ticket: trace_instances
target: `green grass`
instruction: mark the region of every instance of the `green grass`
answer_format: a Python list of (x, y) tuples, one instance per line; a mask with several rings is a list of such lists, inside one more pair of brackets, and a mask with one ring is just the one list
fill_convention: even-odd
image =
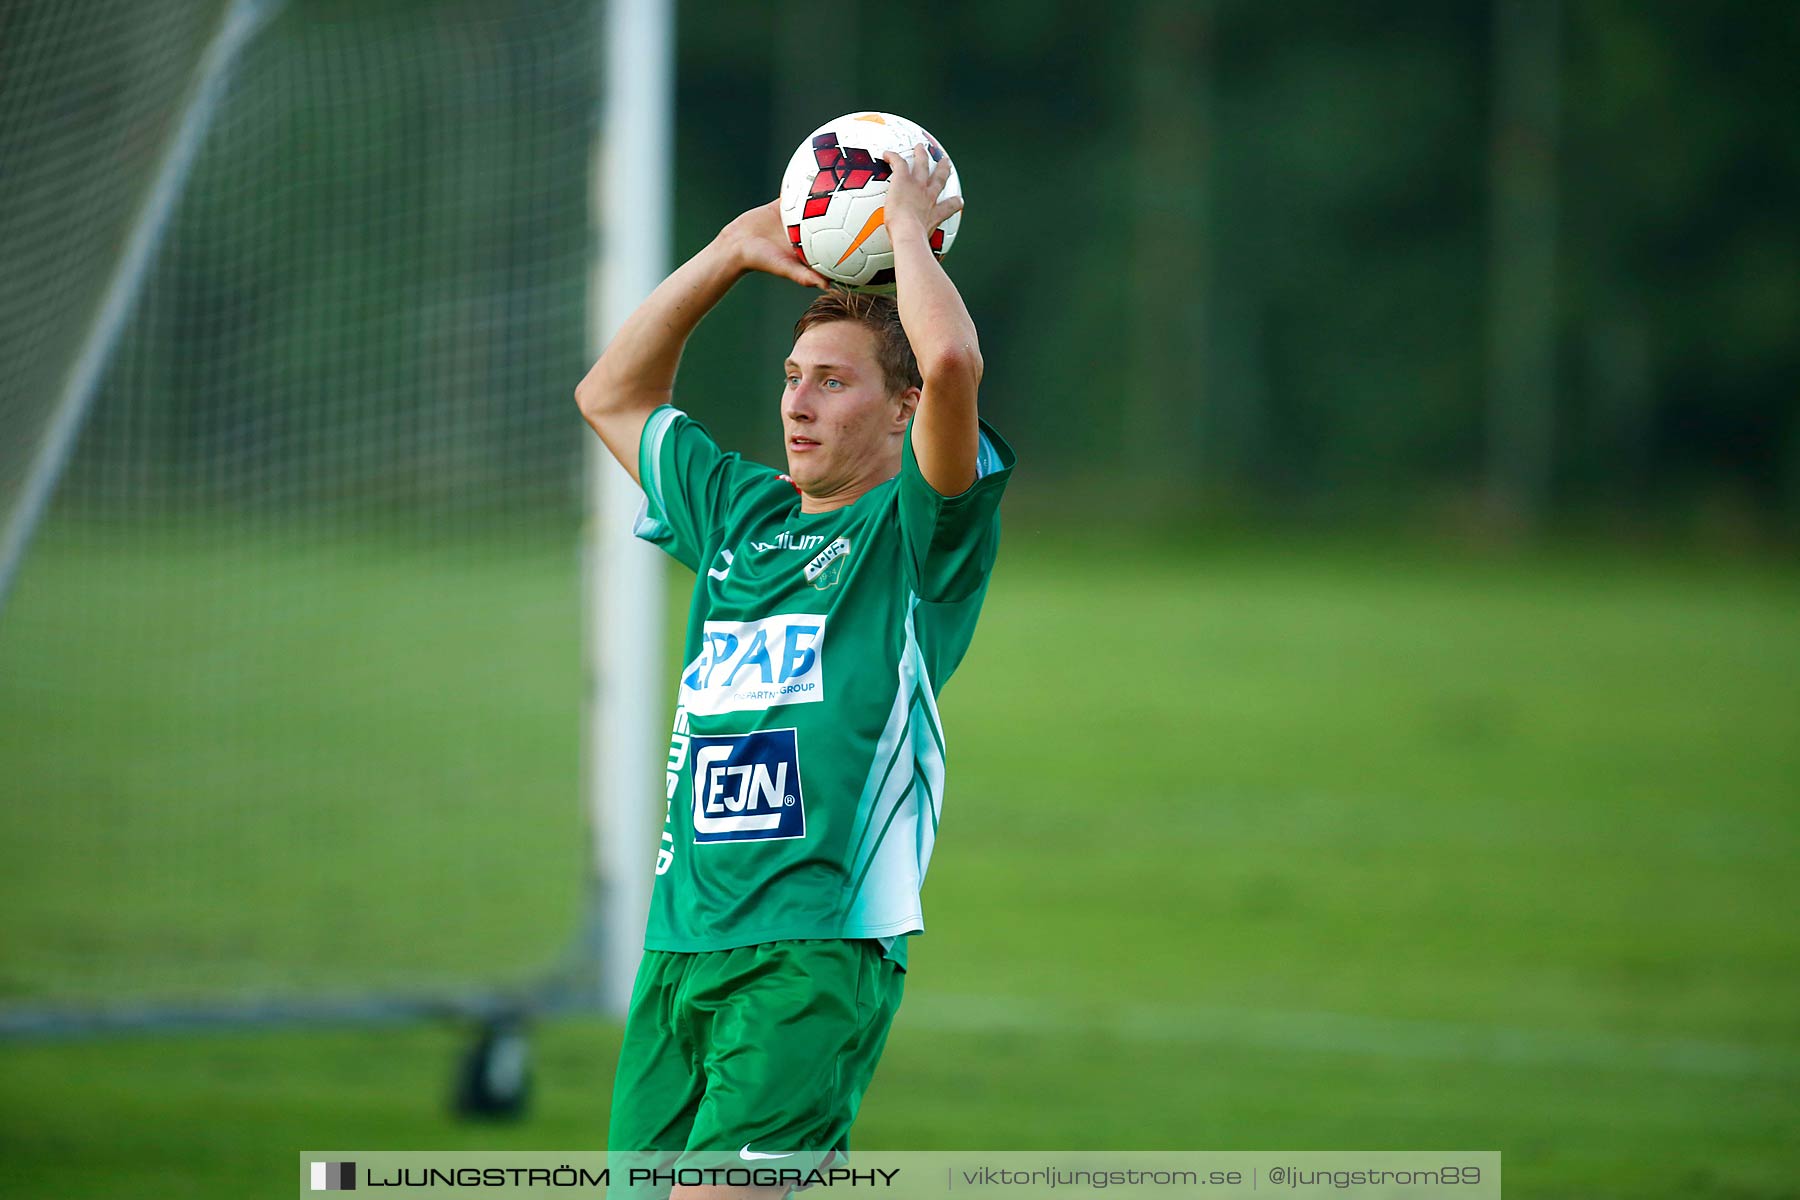
[[(952, 776), (907, 998), (858, 1126), (859, 1145), (894, 1148), (1501, 1149), (1509, 1197), (1779, 1197), (1800, 1189), (1800, 882), (1800, 573), (1765, 566), (1568, 554), (1493, 560), (1373, 545), (1160, 545), (1066, 537), (1022, 523), (1012, 531), (976, 645), (944, 697)], [(392, 556), (225, 546), (197, 538), (135, 551), (80, 538), (42, 546), (0, 623), (0, 996), (180, 994), (528, 975), (568, 938), (579, 899), (574, 586), (564, 550)], [(463, 1031), (439, 1026), (113, 1038), (0, 1049), (0, 1192), (10, 1196), (245, 1196), (288, 1187), (302, 1148), (597, 1148), (604, 1134), (615, 1028), (567, 1019), (540, 1027), (534, 1115), (514, 1127), (456, 1124), (444, 1104)]]

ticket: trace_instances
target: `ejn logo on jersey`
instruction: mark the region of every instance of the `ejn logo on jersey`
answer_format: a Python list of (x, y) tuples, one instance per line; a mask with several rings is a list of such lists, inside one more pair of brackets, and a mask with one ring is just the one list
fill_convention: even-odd
[(694, 736), (691, 741), (694, 841), (700, 843), (779, 840), (805, 837), (805, 814), (795, 729), (787, 728), (724, 736)]
[(741, 622), (709, 621), (705, 623), (697, 656), (682, 672), (679, 704), (694, 714), (711, 715), (739, 711), (765, 710), (777, 705), (821, 701), (824, 694), (824, 643), (827, 617), (821, 615), (785, 614), (758, 620)]

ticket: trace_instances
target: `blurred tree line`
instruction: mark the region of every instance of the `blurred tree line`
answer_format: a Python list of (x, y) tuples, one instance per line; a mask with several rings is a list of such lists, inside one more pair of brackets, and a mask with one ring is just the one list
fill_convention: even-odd
[[(1800, 59), (1800, 5), (1774, 0), (1701, 5), (1633, 0), (1336, 3), (1329, 0), (1143, 0), (1097, 7), (1000, 0), (922, 8), (843, 0), (784, 0), (781, 4), (683, 4), (680, 17), (676, 256), (686, 256), (735, 212), (771, 192), (791, 148), (818, 123), (857, 106), (901, 112), (928, 125), (956, 157), (969, 198), (963, 234), (948, 262), (983, 332), (985, 411), (1021, 448), (1024, 484), (1089, 483), (1110, 503), (1200, 501), (1316, 515), (1460, 508), (1514, 522), (1605, 508), (1669, 520), (1703, 510), (1785, 527), (1800, 510), (1800, 155), (1793, 64)], [(727, 441), (778, 462), (776, 352), (804, 297), (769, 284), (727, 303), (705, 326), (684, 367), (687, 403)]]
[[(791, 149), (823, 120), (864, 107), (901, 112), (926, 124), (956, 157), (970, 204), (949, 266), (983, 334), (985, 411), (1022, 452), (1018, 490), (1096, 513), (1229, 511), (1310, 519), (1460, 517), (1520, 526), (1605, 512), (1642, 524), (1789, 532), (1800, 509), (1800, 88), (1800, 5), (1787, 0), (1381, 0), (1136, 0), (1098, 7), (1011, 0), (901, 7), (858, 0), (683, 0), (678, 5), (676, 260), (695, 252), (732, 215), (772, 195)], [(593, 351), (582, 323), (590, 238), (586, 174), (599, 102), (597, 4), (574, 0), (292, 0), (247, 53), (83, 441), (89, 475), (132, 504), (124, 479), (280, 504), (479, 504), (506, 494), (574, 510), (584, 431), (568, 397)], [(706, 322), (684, 362), (680, 399), (728, 445), (779, 463), (778, 363), (806, 294), (771, 280), (750, 280)], [(67, 38), (68, 63), (0, 82), (0, 100), (59, 79), (60, 129), (148, 129), (117, 72), (95, 70), (92, 39)], [(72, 259), (58, 249), (0, 276), (0, 307), (26, 312)], [(1, 28), (51, 28), (63, 0), (29, 0)], [(115, 243), (123, 227), (73, 221), (68, 237)], [(79, 184), (134, 193), (144, 169)], [(52, 224), (20, 199), (9, 213), (26, 232)], [(30, 200), (74, 211), (74, 183)], [(172, 480), (193, 457), (233, 466)], [(98, 267), (79, 276), (91, 297), (105, 280)], [(269, 479), (248, 483), (246, 447)], [(106, 451), (106, 428), (133, 440)]]

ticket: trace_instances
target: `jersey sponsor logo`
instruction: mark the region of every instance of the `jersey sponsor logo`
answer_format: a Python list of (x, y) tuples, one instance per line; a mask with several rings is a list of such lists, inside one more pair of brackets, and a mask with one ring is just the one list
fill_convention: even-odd
[(704, 624), (699, 654), (682, 672), (679, 703), (691, 713), (705, 715), (769, 709), (775, 705), (816, 702), (823, 699), (825, 615), (785, 614), (754, 621), (741, 622), (709, 621)]
[(655, 868), (655, 875), (665, 875), (673, 864), (675, 844), (673, 829), (673, 800), (678, 792), (681, 774), (686, 765), (692, 741), (688, 711), (683, 707), (677, 706), (666, 763), (666, 785), (665, 826), (661, 836)]
[(803, 569), (804, 578), (820, 590), (825, 590), (836, 584), (841, 576), (845, 558), (851, 550), (851, 543), (847, 538), (839, 537), (812, 559)]
[(738, 735), (692, 737), (692, 809), (695, 843), (783, 840), (805, 837), (805, 815), (795, 728), (760, 731)]
[(790, 531), (784, 530), (771, 541), (751, 541), (752, 550), (759, 553), (775, 550), (806, 550), (815, 549), (824, 543), (824, 534), (796, 534)]

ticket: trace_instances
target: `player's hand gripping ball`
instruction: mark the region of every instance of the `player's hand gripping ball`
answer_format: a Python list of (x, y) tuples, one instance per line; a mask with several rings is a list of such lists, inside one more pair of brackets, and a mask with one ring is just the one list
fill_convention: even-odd
[[(893, 169), (882, 157), (891, 150), (910, 160), (914, 146), (925, 145), (933, 163), (947, 157), (937, 140), (916, 123), (890, 113), (862, 112), (846, 115), (821, 126), (798, 147), (784, 172), (780, 196), (781, 219), (800, 259), (832, 281), (855, 290), (886, 293), (894, 291), (894, 253), (884, 222), (884, 196)], [(962, 216), (959, 210), (930, 233), (930, 246), (940, 260), (954, 241)], [(953, 164), (939, 200), (961, 195), (960, 181)]]

